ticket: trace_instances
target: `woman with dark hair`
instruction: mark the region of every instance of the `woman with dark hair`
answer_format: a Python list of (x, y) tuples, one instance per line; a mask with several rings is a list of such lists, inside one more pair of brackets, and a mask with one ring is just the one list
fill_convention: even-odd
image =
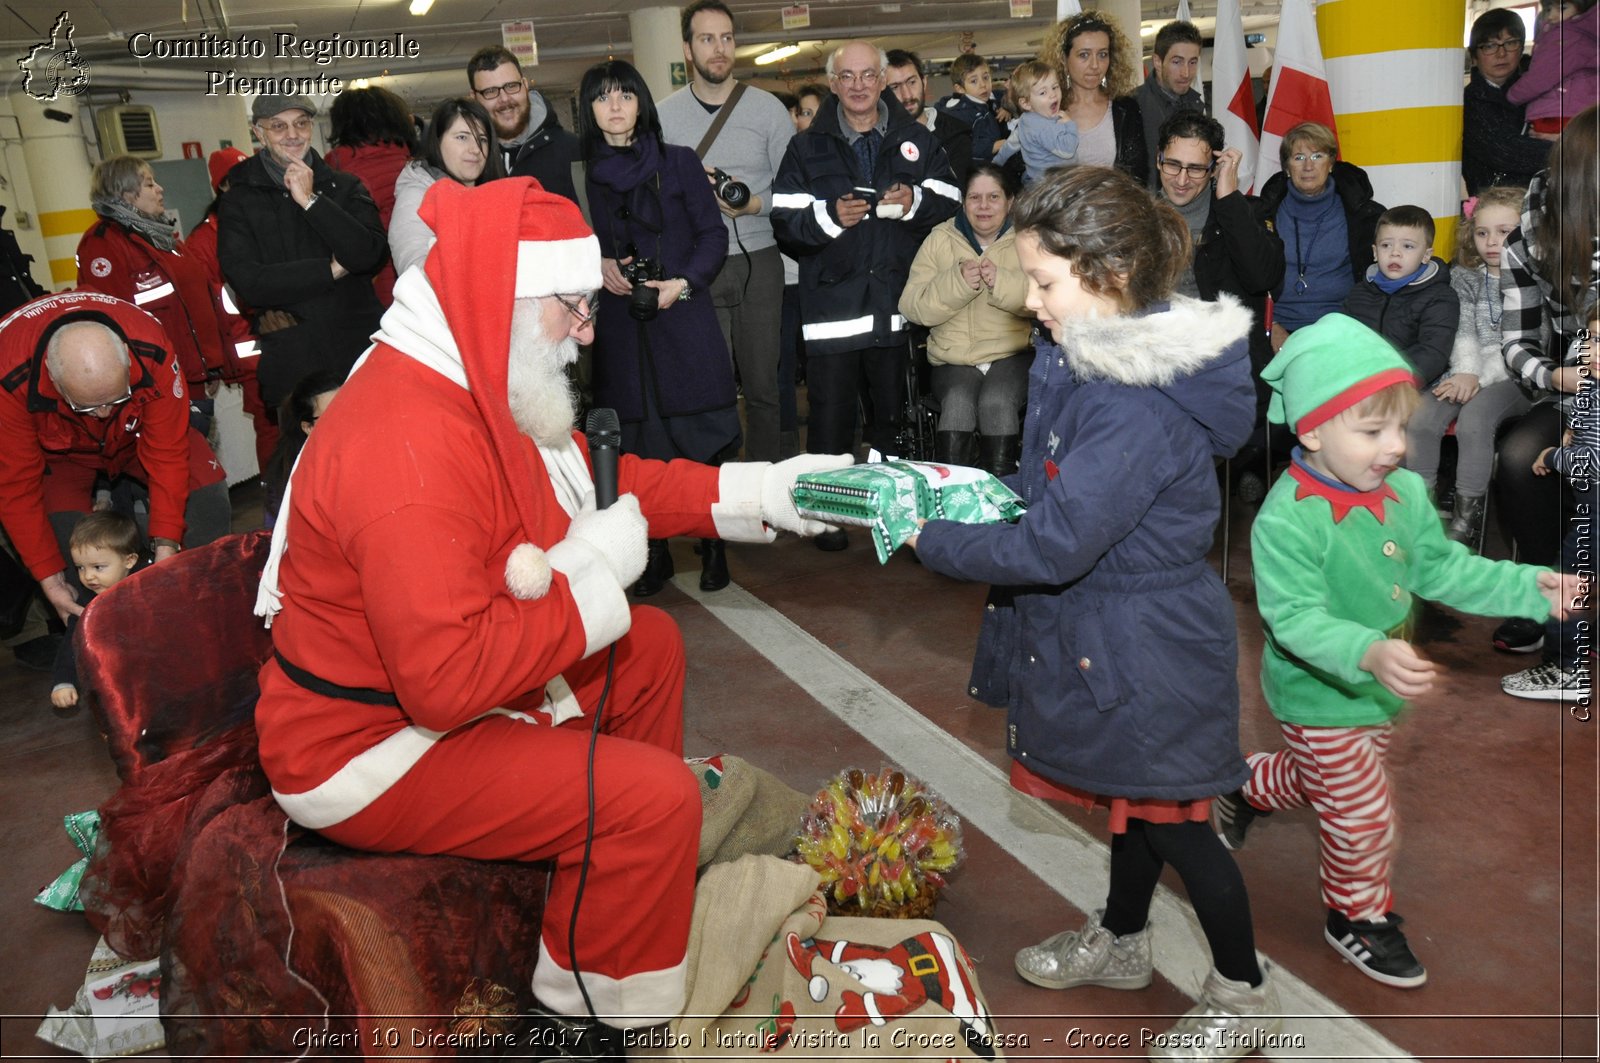
[[(1561, 445), (1564, 408), (1573, 405), (1585, 370), (1573, 341), (1585, 326), (1584, 311), (1600, 294), (1600, 225), (1596, 205), (1600, 200), (1600, 110), (1593, 105), (1571, 120), (1550, 152), (1548, 169), (1533, 178), (1523, 202), (1520, 227), (1505, 240), (1500, 261), (1502, 354), (1511, 373), (1534, 398), (1534, 406), (1501, 433), (1494, 484), (1498, 502), (1523, 562), (1554, 565), (1558, 557), (1568, 496), (1564, 477), (1535, 475), (1533, 468), (1544, 449)], [(1494, 646), (1505, 651), (1531, 653), (1545, 647), (1545, 631), (1539, 623), (1512, 618), (1495, 631)]]
[(427, 127), (418, 157), (409, 162), (395, 182), (395, 211), (387, 231), (394, 269), (399, 274), (424, 261), (434, 235), (417, 213), (425, 193), (434, 182), (447, 177), (470, 187), (505, 175), (503, 159), (491, 118), (481, 104), (469, 98), (446, 99), (437, 107)]
[[(623, 450), (646, 458), (685, 458), (715, 464), (737, 451), (741, 438), (731, 360), (708, 291), (728, 252), (727, 230), (699, 157), (689, 148), (665, 144), (653, 99), (639, 72), (627, 62), (614, 60), (594, 65), (584, 74), (579, 91), (578, 133), (585, 166), (588, 201), (602, 256), (603, 291), (599, 294), (593, 361), (594, 405), (616, 409), (623, 426)], [(675, 572), (667, 540), (651, 539), (647, 569), (632, 589), (635, 596), (653, 596)], [(729, 582), (723, 541), (708, 538), (700, 543), (702, 590), (719, 590)]]
[(1143, 183), (1148, 182), (1148, 164), (1141, 111), (1132, 94), (1135, 87), (1133, 64), (1139, 61), (1139, 54), (1128, 41), (1114, 18), (1096, 11), (1085, 11), (1061, 21), (1044, 37), (1037, 57), (1064, 73), (1062, 108), (1075, 124), (1080, 135), (1075, 164), (1116, 167)]
[[(204, 264), (185, 253), (175, 216), (165, 210), (164, 192), (147, 161), (130, 155), (117, 155), (97, 163), (91, 175), (91, 204), (98, 218), (82, 236), (77, 251), (79, 289), (96, 291), (131, 302), (156, 317), (162, 324), (189, 388), (191, 401), (208, 403), (224, 368), (221, 333)], [(205, 434), (207, 425), (196, 425)]]
[(1518, 12), (1501, 6), (1487, 11), (1476, 19), (1470, 28), (1467, 48), (1473, 69), (1463, 96), (1463, 135), (1460, 170), (1469, 195), (1476, 195), (1480, 189), (1496, 185), (1526, 186), (1536, 172), (1544, 168), (1551, 144), (1526, 132), (1525, 106), (1510, 102), (1508, 92), (1520, 77), (1526, 29)]
[(932, 389), (940, 409), (935, 439), (935, 460), (980, 467), (1000, 477), (1013, 472), (1020, 435), (1020, 411), (1026, 396), (1032, 316), (1024, 305), (1028, 283), (1019, 264), (1009, 214), (1018, 189), (1015, 177), (994, 163), (973, 163), (963, 187), (963, 211), (932, 230), (917, 252), (899, 303), (900, 312), (913, 322), (930, 327), (928, 346)]
[[(325, 159), (333, 168), (351, 173), (360, 179), (378, 207), (381, 221), (387, 232), (394, 208), (396, 179), (416, 150), (415, 130), (408, 106), (397, 94), (380, 87), (344, 91), (337, 96), (330, 110), (332, 146)], [(396, 270), (389, 264), (373, 277), (374, 291), (385, 308), (391, 303)]]
[(1373, 249), (1377, 220), (1386, 208), (1373, 200), (1372, 183), (1363, 169), (1340, 159), (1335, 132), (1320, 123), (1304, 122), (1290, 129), (1279, 143), (1280, 169), (1262, 186), (1258, 209), (1282, 241), (1287, 266), (1275, 291), (1271, 344), (1275, 353), (1292, 332), (1342, 308), (1346, 296), (1374, 261)]

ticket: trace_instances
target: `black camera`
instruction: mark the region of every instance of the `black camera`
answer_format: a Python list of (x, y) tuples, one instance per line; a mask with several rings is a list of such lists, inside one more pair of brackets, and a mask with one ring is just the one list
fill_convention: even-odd
[(645, 281), (660, 281), (665, 279), (664, 272), (658, 261), (644, 257), (635, 257), (631, 262), (619, 266), (620, 272), (632, 287), (629, 298), (628, 313), (634, 319), (640, 321), (650, 321), (657, 315), (660, 290), (647, 285)]
[(748, 185), (738, 181), (718, 167), (713, 173), (712, 177), (715, 193), (732, 209), (741, 209), (749, 202), (751, 195)]

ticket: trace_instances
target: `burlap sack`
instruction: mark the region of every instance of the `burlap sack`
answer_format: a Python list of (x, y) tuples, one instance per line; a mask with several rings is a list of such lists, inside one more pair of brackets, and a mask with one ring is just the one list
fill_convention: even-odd
[(711, 757), (686, 759), (686, 764), (697, 779), (702, 806), (702, 824), (696, 867), (701, 869), (711, 862), (719, 847), (745, 813), (755, 795), (757, 782), (743, 759), (727, 755), (717, 755)]
[(686, 761), (699, 782), (704, 816), (696, 867), (732, 861), (749, 854), (783, 856), (790, 852), (809, 798), (768, 772), (734, 755), (723, 755)]
[[(630, 1046), (634, 1054), (657, 1054), (683, 1059), (751, 1058), (766, 1053), (802, 1058), (919, 1057), (1001, 1059), (993, 1024), (963, 949), (939, 922), (828, 917), (811, 868), (767, 858), (749, 857), (708, 870), (698, 886), (689, 953), (689, 996), (685, 1014), (654, 1035), (654, 1044)], [(791, 904), (787, 915), (775, 915), (781, 904)]]

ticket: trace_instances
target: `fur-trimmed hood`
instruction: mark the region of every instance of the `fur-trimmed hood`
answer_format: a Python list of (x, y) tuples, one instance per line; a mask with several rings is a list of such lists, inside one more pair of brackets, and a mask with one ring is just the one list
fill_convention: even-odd
[(1213, 303), (1174, 294), (1167, 303), (1157, 303), (1137, 315), (1075, 320), (1065, 324), (1063, 350), (1076, 377), (1084, 381), (1108, 381), (1134, 387), (1156, 387), (1208, 431), (1219, 454), (1232, 454), (1248, 434), (1254, 420), (1254, 409), (1233, 401), (1239, 372), (1248, 373), (1248, 337), (1254, 322), (1250, 311), (1231, 295), (1223, 294)]

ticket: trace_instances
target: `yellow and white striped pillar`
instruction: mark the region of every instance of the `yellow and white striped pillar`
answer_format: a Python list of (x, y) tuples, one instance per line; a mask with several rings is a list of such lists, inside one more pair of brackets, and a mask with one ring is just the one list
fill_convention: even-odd
[(1315, 13), (1335, 114), (1342, 158), (1367, 170), (1377, 200), (1387, 206), (1414, 204), (1428, 210), (1436, 225), (1435, 252), (1448, 261), (1452, 255), (1455, 221), (1459, 213), (1462, 119), (1464, 14), (1460, 0), (1320, 0)]
[[(46, 104), (17, 91), (11, 98), (23, 142), (23, 152), (35, 201), (34, 207), (48, 260), (51, 287), (57, 291), (75, 285), (77, 277), (75, 254), (80, 238), (97, 217), (90, 206), (90, 180), (92, 169), (78, 115), (78, 99), (64, 95)], [(45, 109), (70, 116), (70, 121), (64, 122), (45, 117)]]

